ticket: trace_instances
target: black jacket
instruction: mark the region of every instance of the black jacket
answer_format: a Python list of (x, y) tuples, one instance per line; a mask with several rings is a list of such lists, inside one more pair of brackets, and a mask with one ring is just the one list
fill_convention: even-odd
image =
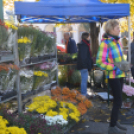
[(87, 69), (90, 71), (93, 67), (93, 61), (91, 57), (88, 45), (86, 44), (82, 41), (80, 41), (82, 42), (77, 44), (78, 48), (78, 52), (77, 63), (77, 68), (78, 70)]
[(73, 53), (77, 53), (77, 48), (75, 40), (71, 38), (69, 38), (68, 46), (67, 49), (68, 53), (73, 54)]
[(134, 40), (131, 44), (131, 64), (134, 65)]

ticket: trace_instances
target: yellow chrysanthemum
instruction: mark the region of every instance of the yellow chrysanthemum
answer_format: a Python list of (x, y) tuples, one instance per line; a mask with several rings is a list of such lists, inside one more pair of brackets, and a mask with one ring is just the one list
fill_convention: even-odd
[(23, 129), (25, 128), (12, 127), (8, 127), (7, 130), (9, 133), (10, 134), (27, 134), (25, 130)]
[(46, 114), (46, 116), (53, 116), (51, 117), (58, 115), (58, 112), (50, 110), (50, 112), (49, 110)]
[(69, 113), (69, 109), (65, 108), (59, 108), (60, 113), (61, 112), (64, 111), (65, 113)]
[(18, 43), (25, 43), (23, 44), (31, 43), (31, 40), (26, 37), (20, 39), (18, 39)]
[(76, 121), (77, 122), (80, 120), (79, 117), (77, 117), (75, 113), (71, 113), (70, 115), (69, 113), (69, 116), (71, 119)]
[(48, 74), (42, 71), (34, 71), (34, 75), (39, 76), (43, 76), (48, 77)]
[(58, 114), (61, 115), (62, 115), (65, 120), (68, 120), (68, 114), (65, 112), (63, 111)]

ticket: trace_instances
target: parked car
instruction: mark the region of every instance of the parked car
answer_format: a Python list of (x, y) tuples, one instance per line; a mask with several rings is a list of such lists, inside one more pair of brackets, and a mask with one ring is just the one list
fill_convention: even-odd
[(65, 52), (65, 45), (63, 44), (58, 44), (57, 42), (57, 51), (60, 52)]

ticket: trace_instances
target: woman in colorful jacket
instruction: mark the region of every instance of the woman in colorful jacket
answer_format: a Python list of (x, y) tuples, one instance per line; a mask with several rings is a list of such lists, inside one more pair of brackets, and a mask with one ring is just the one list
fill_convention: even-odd
[(119, 110), (122, 104), (122, 96), (123, 80), (124, 76), (125, 78), (125, 73), (120, 70), (119, 68), (114, 65), (114, 62), (121, 62), (123, 58), (123, 49), (121, 44), (119, 40), (120, 39), (119, 37), (120, 29), (119, 24), (117, 20), (110, 20), (106, 23), (105, 28), (105, 33), (103, 37), (102, 41), (99, 48), (97, 56), (96, 61), (97, 66), (101, 68), (102, 70), (106, 70), (106, 77), (108, 80), (108, 82), (112, 90), (114, 99), (113, 102), (113, 106), (112, 110), (111, 117), (110, 125), (108, 130), (108, 134), (126, 134), (126, 128), (119, 124), (118, 119)]

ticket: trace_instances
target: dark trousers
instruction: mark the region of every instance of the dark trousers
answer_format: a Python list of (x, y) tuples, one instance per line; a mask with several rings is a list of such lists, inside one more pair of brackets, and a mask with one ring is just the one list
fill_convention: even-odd
[(121, 108), (122, 102), (122, 94), (123, 82), (123, 78), (117, 78), (113, 79), (109, 79), (108, 82), (110, 87), (111, 87), (113, 94), (114, 99), (113, 102), (113, 106), (111, 115), (111, 119), (110, 126), (113, 127), (115, 126), (117, 121), (118, 121), (119, 109)]
[(134, 67), (132, 67), (131, 70), (132, 76), (134, 80)]

